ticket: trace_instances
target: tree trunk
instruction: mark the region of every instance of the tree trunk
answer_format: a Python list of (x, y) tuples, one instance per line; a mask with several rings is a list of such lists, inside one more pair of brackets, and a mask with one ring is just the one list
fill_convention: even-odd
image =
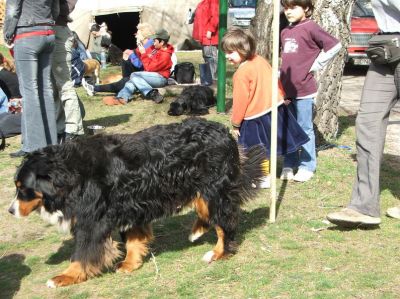
[[(319, 144), (323, 143), (325, 140), (335, 138), (338, 130), (338, 108), (341, 94), (343, 69), (347, 46), (350, 40), (350, 28), (349, 24), (350, 20), (350, 13), (355, 0), (316, 0), (314, 3), (314, 10), (312, 19), (328, 32), (340, 40), (343, 47), (337, 56), (316, 76), (319, 83), (318, 95), (316, 99), (316, 114), (314, 119), (314, 123), (317, 129), (318, 141)], [(257, 50), (258, 53), (269, 60), (271, 59), (272, 37), (273, 4), (266, 0), (259, 0), (256, 11), (256, 15), (252, 21), (250, 30), (252, 31), (258, 41)]]

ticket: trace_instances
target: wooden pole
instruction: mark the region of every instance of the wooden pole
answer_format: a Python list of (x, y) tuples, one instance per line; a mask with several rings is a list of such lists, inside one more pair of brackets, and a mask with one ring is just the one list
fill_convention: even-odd
[(277, 161), (277, 114), (278, 92), (278, 69), (279, 47), (279, 24), (280, 4), (280, 0), (273, 0), (273, 21), (272, 25), (273, 29), (273, 36), (272, 59), (272, 91), (271, 132), (270, 164), (271, 185), (270, 194), (271, 201), (270, 208), (269, 222), (274, 223), (276, 219), (276, 194), (277, 196), (276, 187)]

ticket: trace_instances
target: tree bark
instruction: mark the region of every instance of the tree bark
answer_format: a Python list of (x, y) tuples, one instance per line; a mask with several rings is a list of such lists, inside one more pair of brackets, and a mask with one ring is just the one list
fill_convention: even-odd
[[(314, 3), (314, 11), (311, 18), (325, 30), (340, 40), (342, 44), (342, 48), (337, 56), (316, 76), (319, 83), (318, 94), (316, 100), (315, 114), (314, 123), (316, 127), (318, 144), (324, 143), (328, 140), (335, 138), (338, 131), (338, 108), (341, 95), (344, 61), (347, 46), (350, 40), (350, 13), (355, 0), (316, 0)], [(273, 6), (272, 1), (266, 0), (259, 0), (257, 5), (256, 14), (252, 21), (250, 29), (256, 37), (258, 43), (256, 52), (271, 61), (272, 33)]]

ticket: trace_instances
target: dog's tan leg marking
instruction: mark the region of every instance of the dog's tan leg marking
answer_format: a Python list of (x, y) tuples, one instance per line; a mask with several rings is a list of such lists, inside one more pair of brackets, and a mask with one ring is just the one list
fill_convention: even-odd
[(80, 283), (87, 280), (87, 275), (82, 266), (80, 262), (75, 261), (71, 263), (69, 267), (61, 274), (52, 278), (52, 279), (48, 280), (46, 284), (50, 288), (54, 288), (62, 286), (66, 286), (74, 284)]
[(97, 66), (96, 67), (94, 72), (96, 85), (100, 84), (100, 67), (99, 65)]
[(126, 245), (127, 253), (124, 261), (123, 261), (117, 265), (117, 272), (129, 273), (139, 268), (143, 263), (143, 259), (148, 253), (148, 245), (153, 239), (153, 234), (151, 225), (147, 225), (142, 227), (136, 227), (126, 232), (126, 239), (127, 237)]
[(213, 261), (215, 261), (224, 257), (225, 247), (224, 249), (224, 244), (225, 234), (223, 230), (219, 225), (215, 226), (215, 227), (218, 239), (217, 243), (213, 250), (208, 252), (203, 256), (203, 260), (208, 263), (210, 263)]
[(209, 213), (208, 206), (205, 200), (201, 197), (197, 197), (193, 202), (193, 204), (197, 213), (198, 217), (192, 227), (191, 234), (189, 235), (189, 239), (192, 243), (193, 242), (199, 238), (205, 233), (208, 232), (209, 228)]
[(19, 200), (19, 214), (22, 216), (28, 216), (31, 212), (37, 208), (42, 205), (42, 194), (38, 192), (36, 192), (36, 198), (27, 202), (28, 201), (25, 201)]

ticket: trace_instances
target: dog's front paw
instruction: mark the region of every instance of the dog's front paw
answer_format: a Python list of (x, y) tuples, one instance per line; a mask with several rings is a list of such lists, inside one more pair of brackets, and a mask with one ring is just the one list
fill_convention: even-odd
[(118, 262), (116, 272), (123, 273), (130, 273), (135, 270), (141, 267), (142, 265), (142, 263), (129, 263), (124, 261), (119, 263)]
[(85, 279), (82, 279), (78, 277), (74, 277), (62, 274), (54, 277), (46, 282), (46, 286), (50, 288), (55, 288), (59, 287), (66, 286), (79, 283), (85, 281)]

